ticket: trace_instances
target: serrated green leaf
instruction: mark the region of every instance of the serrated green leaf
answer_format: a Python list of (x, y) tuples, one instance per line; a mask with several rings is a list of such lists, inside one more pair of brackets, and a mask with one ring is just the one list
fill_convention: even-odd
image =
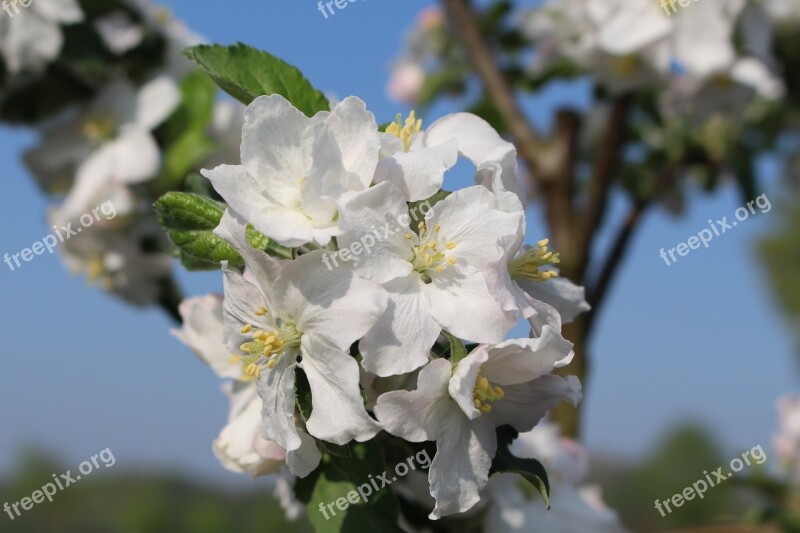
[(308, 116), (312, 116), (321, 111), (327, 111), (330, 107), (327, 99), (321, 91), (316, 90), (297, 68), (266, 52), (239, 43), (232, 46), (210, 45), (201, 45), (185, 49), (184, 54), (203, 68), (220, 87), (234, 97), (246, 104), (263, 95), (278, 94), (283, 96), (297, 108)]
[(222, 261), (228, 261), (231, 266), (241, 267), (244, 263), (241, 257), (231, 245), (212, 233), (219, 223), (224, 212), (225, 205), (205, 197), (189, 193), (170, 192), (164, 195), (155, 202), (154, 207), (159, 216), (160, 223), (173, 243), (180, 251), (185, 265), (200, 268), (205, 262), (218, 265)]
[[(355, 504), (346, 500), (349, 493), (355, 502), (354, 492), (357, 496), (357, 487), (365, 485), (370, 486), (370, 475), (375, 476), (383, 473), (386, 469), (380, 445), (375, 440), (365, 443), (356, 443), (351, 446), (351, 457), (345, 458), (325, 454), (319, 467), (307, 477), (296, 481), (295, 490), (296, 497), (307, 506), (309, 519), (316, 532), (367, 531), (398, 532), (402, 531), (398, 525), (398, 507), (391, 488), (385, 487), (369, 495), (366, 503), (359, 498)], [(347, 501), (346, 509), (342, 510), (336, 506), (337, 499), (344, 507)]]

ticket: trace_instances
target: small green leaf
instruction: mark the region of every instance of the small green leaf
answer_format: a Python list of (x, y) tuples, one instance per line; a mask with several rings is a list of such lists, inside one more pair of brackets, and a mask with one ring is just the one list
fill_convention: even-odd
[(247, 105), (258, 97), (264, 95), (278, 94), (283, 96), (297, 108), (308, 116), (312, 116), (321, 111), (326, 111), (330, 108), (328, 100), (320, 91), (316, 90), (297, 68), (266, 52), (240, 43), (232, 46), (210, 45), (201, 45), (185, 49), (184, 54), (203, 68), (221, 88)]
[(543, 499), (548, 509), (550, 508), (549, 497), (550, 490), (547, 472), (541, 462), (535, 459), (525, 459), (514, 456), (509, 449), (510, 444), (519, 433), (509, 426), (500, 426), (497, 430), (498, 448), (490, 470), (490, 475), (501, 473), (515, 473), (520, 475), (536, 489)]
[(231, 266), (243, 267), (243, 260), (231, 245), (212, 233), (219, 223), (225, 210), (225, 205), (205, 197), (189, 193), (170, 192), (164, 195), (155, 202), (154, 207), (159, 216), (160, 222), (170, 239), (180, 251), (182, 256), (190, 256), (183, 261), (187, 267), (200, 266), (204, 263), (218, 264), (222, 261), (228, 261)]
[(307, 421), (310, 418), (313, 411), (312, 399), (310, 385), (304, 372), (301, 368), (297, 367), (295, 369), (295, 383), (296, 399), (302, 418)]
[[(375, 491), (369, 480), (387, 470), (380, 444), (374, 440), (366, 443), (355, 443), (350, 446), (351, 457), (345, 458), (325, 453), (319, 467), (307, 477), (296, 481), (295, 490), (296, 497), (307, 506), (309, 519), (316, 532), (367, 531), (396, 532), (402, 531), (398, 525), (398, 506), (390, 487), (380, 487), (384, 482), (378, 482), (379, 490)], [(367, 497), (366, 503), (358, 494), (359, 486)], [(336, 504), (338, 499), (342, 507), (347, 506), (343, 512)], [(347, 501), (349, 495), (356, 503)]]
[(457, 365), (462, 360), (467, 356), (467, 351), (462, 341), (456, 337), (445, 331), (443, 331), (443, 335), (450, 341), (450, 360), (453, 366)]

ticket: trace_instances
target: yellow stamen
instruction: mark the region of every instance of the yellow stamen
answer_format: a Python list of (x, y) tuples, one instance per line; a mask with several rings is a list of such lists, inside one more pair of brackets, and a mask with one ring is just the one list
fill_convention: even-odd
[(252, 327), (250, 324), (248, 324), (241, 328), (240, 333), (245, 334), (249, 333), (251, 331)]
[(268, 314), (268, 312), (266, 308), (262, 306), (258, 306), (260, 307), (256, 308), (255, 313), (258, 316), (264, 316)]

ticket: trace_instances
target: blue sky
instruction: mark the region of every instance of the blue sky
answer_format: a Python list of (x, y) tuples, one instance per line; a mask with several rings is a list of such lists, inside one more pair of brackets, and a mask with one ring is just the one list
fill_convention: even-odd
[[(742, 200), (731, 187), (711, 197), (692, 191), (686, 216), (676, 220), (661, 210), (652, 213), (645, 221), (597, 327), (587, 409), (586, 441), (591, 450), (640, 458), (677, 422), (690, 419), (709, 427), (731, 453), (760, 444), (767, 450), (775, 423), (774, 400), (780, 394), (798, 390), (799, 381), (789, 332), (770, 300), (767, 282), (753, 251), (756, 239), (776, 222), (775, 212), (756, 216), (669, 268), (657, 255), (661, 247), (672, 247), (707, 226), (707, 219), (731, 216)], [(227, 417), (227, 405), (216, 378), (167, 332), (171, 324), (158, 310), (133, 310), (68, 274), (55, 256), (45, 255), (14, 272), (0, 267), (0, 328), (4, 366), (0, 374), (0, 476), (12, 469), (19, 453), (29, 447), (44, 448), (73, 465), (110, 446), (121, 469), (170, 469), (203, 478), (247, 487), (249, 479), (226, 473), (213, 457), (209, 446)], [(212, 43), (244, 42), (269, 51), (300, 67), (316, 86), (340, 97), (354, 94), (363, 98), (382, 123), (401, 110), (387, 100), (384, 89), (391, 62), (417, 12), (429, 2), (358, 0), (326, 21), (311, 0), (259, 3), (236, 0), (211, 3), (179, 0), (164, 3)], [(0, 253), (20, 251), (46, 235), (49, 229), (43, 218), (46, 205), (22, 165), (18, 153), (35, 138), (23, 130), (0, 129), (0, 161), (4, 170), (5, 194), (0, 196), (0, 225), (5, 228)], [(221, 290), (219, 274), (180, 274), (187, 295)], [(581, 102), (580, 90), (558, 88), (529, 106), (539, 121), (553, 102)], [(779, 196), (777, 172), (765, 164), (765, 192), (775, 201)], [(543, 237), (537, 210), (530, 211), (530, 241)], [(443, 108), (425, 118), (430, 121), (449, 109)], [(625, 205), (616, 201), (612, 211), (619, 214)]]

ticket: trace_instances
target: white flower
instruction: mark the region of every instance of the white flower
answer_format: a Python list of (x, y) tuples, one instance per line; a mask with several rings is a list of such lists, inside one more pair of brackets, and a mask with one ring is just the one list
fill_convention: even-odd
[(60, 209), (54, 209), (48, 214), (49, 223), (59, 227), (58, 232), (65, 240), (58, 245), (59, 252), (69, 271), (75, 274), (85, 274), (89, 282), (98, 284), (105, 290), (136, 306), (145, 306), (153, 304), (161, 294), (163, 282), (170, 274), (172, 259), (161, 250), (167, 249), (166, 237), (157, 222), (152, 218), (133, 218), (126, 221), (114, 219), (115, 224), (105, 224), (101, 221), (68, 238), (68, 231), (59, 228), (72, 223), (71, 230), (75, 233), (80, 226), (77, 218)]
[(337, 444), (344, 444), (352, 440), (361, 442), (371, 439), (381, 428), (367, 413), (359, 388), (359, 369), (356, 360), (348, 354), (349, 347), (370, 328), (386, 307), (386, 297), (378, 285), (354, 276), (346, 267), (330, 272), (323, 265), (321, 251), (312, 252), (292, 261), (275, 261), (264, 253), (250, 248), (244, 237), (245, 223), (228, 209), (216, 232), (235, 246), (245, 259), (246, 266), (244, 275), (226, 268), (224, 309), (225, 343), (230, 352), (237, 353), (248, 374), (255, 376), (259, 393), (264, 403), (261, 429), (264, 437), (277, 443), (287, 451), (287, 463), (294, 474), (303, 476), (312, 470), (300, 468), (288, 456), (299, 449), (307, 436), (297, 430), (295, 419), (295, 377), (297, 368), (302, 369), (310, 385), (313, 411), (305, 424), (309, 433), (320, 439)]
[(378, 400), (374, 411), (387, 432), (413, 442), (436, 441), (437, 451), (429, 471), (430, 490), (437, 503), (429, 518), (437, 519), (443, 516), (468, 510), (479, 501), (479, 493), (487, 483), (489, 471), (497, 446), (495, 427), (508, 424), (520, 431), (529, 431), (561, 398), (577, 404), (581, 395), (580, 385), (573, 376), (566, 379), (549, 374), (552, 370), (569, 363), (572, 346), (548, 326), (541, 338), (510, 340), (493, 347), (482, 345), (478, 347), (452, 369), (450, 361), (438, 358), (419, 371), (417, 390), (385, 393)]
[(501, 210), (497, 197), (480, 185), (459, 190), (435, 205), (434, 209), (411, 221), (405, 199), (399, 190), (389, 183), (382, 183), (363, 192), (352, 195), (342, 202), (342, 224), (348, 231), (337, 240), (342, 249), (358, 242), (377, 241), (363, 260), (357, 261), (354, 267), (358, 275), (381, 284), (389, 294), (389, 306), (378, 322), (365, 336), (359, 345), (365, 369), (380, 376), (407, 373), (428, 362), (430, 349), (443, 329), (459, 337), (477, 342), (498, 343), (515, 323), (505, 316), (488, 288), (482, 272), (487, 266), (502, 257), (504, 250), (499, 246), (507, 237), (515, 235), (523, 212), (508, 213)]
[(485, 530), (501, 533), (529, 531), (533, 529), (547, 533), (579, 532), (622, 533), (626, 531), (616, 514), (605, 506), (599, 487), (582, 485), (588, 472), (588, 457), (584, 449), (576, 441), (560, 437), (558, 427), (545, 421), (529, 432), (520, 434), (509, 448), (516, 457), (537, 459), (545, 465), (550, 483), (550, 510), (547, 509), (542, 499), (532, 491), (526, 492), (521, 489), (517, 479), (513, 476), (505, 474), (494, 477), (489, 481), (489, 497), (491, 504), (484, 523)]
[(346, 192), (365, 190), (372, 181), (378, 159), (380, 144), (375, 119), (359, 98), (349, 97), (335, 107), (331, 113), (320, 113), (309, 119), (280, 95), (258, 97), (247, 108), (242, 138), (241, 166), (223, 165), (203, 172), (227, 203), (263, 233), (285, 246), (298, 246), (311, 242), (324, 245), (339, 233), (337, 200)]
[(27, 7), (20, 7), (18, 2), (9, 2), (9, 9), (13, 16), (5, 12), (0, 12), (0, 52), (10, 73), (15, 74), (24, 71), (39, 71), (58, 56), (64, 41), (60, 25), (74, 24), (83, 21), (84, 16), (76, 0), (35, 0)]
[(402, 191), (407, 201), (419, 201), (430, 197), (442, 187), (445, 172), (456, 164), (459, 154), (468, 159), (477, 167), (479, 178), (488, 165), (499, 162), (510, 168), (513, 159), (513, 176), (508, 173), (503, 177), (510, 181), (505, 185), (508, 190), (519, 191), (519, 186), (513, 183), (516, 179), (516, 151), (513, 145), (502, 139), (494, 129), (481, 118), (469, 113), (457, 113), (445, 116), (435, 122), (426, 130), (422, 131), (422, 124), (413, 111), (404, 122), (399, 115), (397, 121), (391, 124), (381, 136), (382, 147), (381, 154), (382, 158), (375, 173), (375, 183), (388, 181)]
[(392, 69), (390, 78), (387, 84), (387, 93), (392, 101), (403, 103), (411, 103), (416, 102), (426, 78), (426, 73), (424, 67), (420, 64), (416, 62), (408, 60), (398, 62)]
[(591, 309), (585, 298), (585, 289), (566, 279), (559, 277), (555, 269), (543, 270), (543, 268), (557, 264), (559, 260), (558, 255), (548, 249), (549, 241), (545, 238), (534, 246), (520, 245), (524, 234), (524, 225), (519, 231), (517, 239), (514, 244), (508, 248), (503, 258), (486, 269), (485, 274), (490, 290), (510, 318), (526, 318), (530, 322), (535, 336), (540, 334), (545, 324), (560, 332), (562, 324), (572, 322), (576, 316)]
[(154, 178), (160, 167), (160, 150), (151, 132), (167, 118), (177, 105), (180, 97), (174, 81), (160, 76), (137, 89), (125, 81), (115, 82), (106, 87), (91, 103), (81, 109), (73, 109), (45, 126), (44, 138), (40, 145), (25, 154), (26, 162), (43, 184), (63, 181), (65, 175), (75, 174), (75, 183), (66, 201), (66, 210), (77, 213), (108, 184), (133, 184)]
[(779, 426), (773, 440), (774, 449), (779, 458), (781, 466), (794, 482), (800, 483), (800, 396), (784, 396), (779, 399), (777, 404), (779, 419), (778, 417)]
[[(178, 308), (184, 324), (181, 329), (172, 330), (173, 334), (185, 344), (221, 378), (236, 381), (226, 383), (225, 392), (230, 399), (230, 414), (228, 423), (222, 430), (213, 444), (213, 451), (224, 467), (234, 472), (247, 472), (253, 477), (277, 473), (287, 460), (285, 450), (275, 443), (262, 438), (259, 428), (261, 421), (262, 402), (257, 393), (255, 385), (243, 372), (241, 366), (233, 361), (223, 342), (223, 300), (221, 296), (213, 294), (184, 300)], [(304, 450), (311, 458), (310, 463), (315, 467), (319, 460), (319, 453), (312, 439), (308, 439)], [(315, 462), (313, 456), (315, 452), (318, 456)]]

